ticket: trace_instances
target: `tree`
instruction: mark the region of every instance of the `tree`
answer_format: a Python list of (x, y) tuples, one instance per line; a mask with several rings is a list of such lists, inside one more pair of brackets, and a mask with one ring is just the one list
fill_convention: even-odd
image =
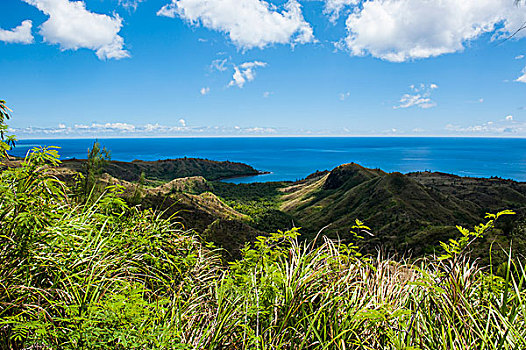
[(103, 172), (103, 169), (110, 159), (110, 152), (105, 147), (101, 148), (100, 142), (95, 141), (92, 148), (88, 150), (88, 156), (86, 161), (82, 167), (83, 178), (81, 180), (81, 194), (86, 200), (93, 196), (97, 191), (97, 185)]

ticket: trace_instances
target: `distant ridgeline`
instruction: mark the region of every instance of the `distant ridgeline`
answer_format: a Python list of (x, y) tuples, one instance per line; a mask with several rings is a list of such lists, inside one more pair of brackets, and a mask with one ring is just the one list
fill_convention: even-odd
[[(125, 187), (128, 198), (137, 193), (137, 182), (143, 173), (146, 181), (138, 202), (143, 206), (166, 210), (167, 216), (176, 213), (187, 229), (194, 229), (208, 240), (224, 248), (233, 257), (239, 257), (239, 251), (247, 241), (252, 241), (259, 235), (300, 226), (303, 239), (313, 238), (322, 228), (325, 235), (346, 241), (352, 238), (349, 232), (357, 219), (365, 222), (374, 236), (368, 236), (359, 244), (366, 252), (373, 253), (379, 248), (387, 252), (420, 256), (434, 253), (440, 242), (459, 235), (456, 225), (472, 226), (482, 221), (486, 213), (509, 209), (518, 214), (502, 219), (494, 232), (474, 245), (474, 256), (487, 258), (489, 247), (493, 242), (494, 258), (504, 256), (501, 249), (508, 250), (511, 242), (515, 251), (526, 252), (526, 183), (496, 178), (470, 178), (441, 173), (421, 172), (405, 174), (384, 172), (378, 169), (368, 169), (353, 163), (340, 166), (331, 171), (317, 172), (298, 182), (234, 184), (217, 181), (225, 178), (261, 174), (247, 164), (188, 158), (174, 160), (121, 162), (111, 161), (104, 166), (105, 175), (100, 179), (107, 184), (118, 183)], [(67, 160), (62, 163), (62, 171), (81, 171), (84, 160)]]
[[(144, 161), (136, 160), (132, 162), (111, 161), (104, 165), (104, 171), (110, 175), (119, 179), (130, 181), (138, 181), (143, 172), (146, 179), (153, 180), (169, 181), (178, 178), (197, 176), (201, 176), (208, 180), (216, 180), (244, 176), (252, 176), (262, 173), (248, 165), (241, 163), (226, 161), (216, 161), (204, 159), (190, 158), (180, 158), (178, 159), (172, 159), (153, 161)], [(63, 161), (62, 166), (76, 171), (80, 171), (85, 160), (79, 159), (72, 159)]]

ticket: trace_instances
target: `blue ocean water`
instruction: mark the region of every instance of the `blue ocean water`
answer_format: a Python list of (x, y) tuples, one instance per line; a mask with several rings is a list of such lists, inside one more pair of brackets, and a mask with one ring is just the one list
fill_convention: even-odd
[[(377, 168), (390, 172), (439, 171), (465, 176), (484, 177), (497, 176), (526, 182), (526, 139), (484, 138), (382, 138), (376, 137), (320, 138), (282, 137), (284, 138), (173, 138), (99, 139), (100, 143), (111, 151), (112, 160), (132, 161), (136, 159), (145, 160), (153, 160), (183, 157), (192, 157), (243, 162), (263, 171), (268, 171), (272, 174), (229, 180), (238, 183), (301, 179), (318, 170), (332, 169), (341, 164), (354, 162), (366, 167)], [(30, 148), (37, 146), (59, 146), (62, 159), (74, 158), (86, 158), (88, 148), (92, 145), (94, 140), (84, 139), (57, 139), (53, 140), (20, 140), (11, 154), (23, 157)]]

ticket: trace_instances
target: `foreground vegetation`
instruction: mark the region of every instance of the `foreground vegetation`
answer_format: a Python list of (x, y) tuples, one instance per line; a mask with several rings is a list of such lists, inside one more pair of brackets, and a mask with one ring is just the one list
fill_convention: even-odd
[[(442, 244), (443, 255), (413, 261), (396, 260), (385, 256), (362, 256), (354, 242), (369, 233), (369, 229), (357, 220), (345, 239), (346, 244), (324, 237), (322, 232), (308, 242), (300, 242), (297, 229), (262, 236), (242, 250), (240, 259), (228, 264), (221, 260), (220, 251), (192, 231), (185, 231), (175, 217), (167, 217), (162, 213), (133, 206), (121, 198), (119, 186), (109, 186), (100, 194), (92, 188), (86, 193), (78, 193), (83, 187), (71, 189), (56, 178), (52, 167), (59, 163), (57, 149), (34, 149), (19, 167), (5, 167), (0, 174), (0, 349), (335, 349), (526, 349), (526, 275), (522, 258), (508, 257), (508, 262), (498, 268), (480, 266), (468, 256), (473, 243), (492, 231), (496, 220), (507, 212), (487, 216), (487, 222), (470, 231), (459, 227), (458, 238)], [(223, 196), (234, 199), (224, 187)], [(4, 151), (10, 146), (1, 142)]]

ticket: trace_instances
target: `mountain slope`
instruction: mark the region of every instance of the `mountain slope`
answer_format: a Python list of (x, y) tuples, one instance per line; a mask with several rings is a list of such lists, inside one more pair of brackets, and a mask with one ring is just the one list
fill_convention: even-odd
[(485, 213), (508, 209), (512, 209), (522, 213), (526, 207), (526, 184), (500, 179), (479, 179), (463, 178), (437, 173), (416, 173), (404, 175), (399, 173), (386, 173), (380, 170), (364, 168), (352, 163), (337, 167), (329, 173), (300, 182), (283, 189), (281, 209), (296, 218), (298, 224), (304, 227), (308, 234), (312, 235), (325, 226), (324, 232), (344, 239), (350, 237), (349, 232), (356, 218), (364, 221), (375, 232), (375, 237), (368, 240), (366, 245), (370, 248), (381, 245), (388, 251), (410, 251), (419, 255), (430, 250), (441, 240), (445, 240), (456, 233), (455, 224), (470, 226), (481, 221)]

